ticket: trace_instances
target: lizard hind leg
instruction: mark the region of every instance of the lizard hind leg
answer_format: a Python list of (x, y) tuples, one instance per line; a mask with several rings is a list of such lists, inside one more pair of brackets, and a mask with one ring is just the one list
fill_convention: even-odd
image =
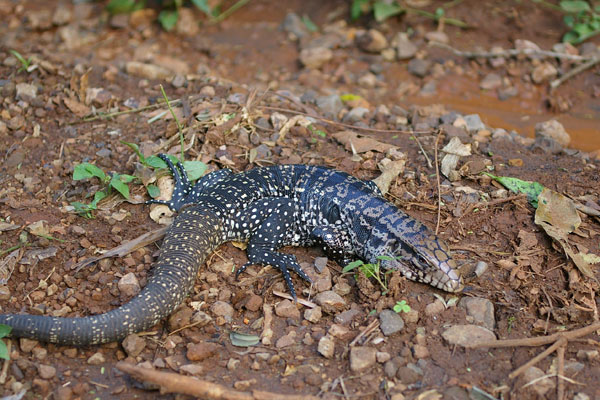
[(285, 281), (293, 298), (296, 299), (296, 293), (289, 270), (293, 271), (306, 281), (312, 282), (308, 275), (303, 271), (294, 255), (287, 254), (277, 251), (281, 247), (295, 243), (294, 234), (294, 222), (295, 208), (293, 202), (286, 198), (275, 198), (258, 201), (250, 205), (241, 216), (237, 229), (242, 230), (241, 234), (249, 234), (250, 238), (248, 243), (247, 254), (249, 262), (245, 264), (236, 271), (236, 277), (251, 265), (270, 265), (279, 269), (282, 273)]

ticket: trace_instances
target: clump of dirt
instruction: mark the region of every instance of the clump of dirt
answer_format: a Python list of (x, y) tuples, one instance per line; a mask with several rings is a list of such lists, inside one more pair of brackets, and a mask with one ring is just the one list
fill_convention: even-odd
[[(156, 11), (149, 9), (118, 17), (98, 17), (103, 3), (58, 4), (2, 1), (0, 11), (8, 26), (0, 46), (0, 141), (4, 150), (0, 177), (1, 227), (0, 292), (2, 312), (73, 317), (104, 313), (128, 301), (147, 281), (159, 244), (149, 243), (120, 256), (82, 263), (159, 227), (166, 217), (149, 218), (145, 185), (158, 178), (124, 142), (136, 143), (145, 157), (161, 152), (180, 154), (178, 127), (162, 98), (162, 84), (183, 127), (186, 159), (204, 162), (210, 171), (228, 167), (239, 172), (258, 166), (295, 163), (330, 166), (366, 180), (385, 176), (386, 197), (448, 241), (468, 283), (463, 294), (450, 294), (406, 280), (397, 273), (380, 275), (383, 285), (324, 257), (318, 249), (289, 249), (315, 283), (309, 287), (294, 275), (301, 302), (291, 302), (279, 271), (251, 266), (237, 281), (232, 271), (247, 262), (245, 252), (231, 242), (219, 248), (200, 271), (194, 290), (178, 310), (151, 331), (129, 336), (124, 342), (79, 349), (11, 338), (10, 357), (0, 375), (4, 394), (26, 392), (56, 398), (165, 398), (150, 384), (140, 384), (115, 367), (118, 361), (162, 371), (197, 377), (233, 392), (269, 391), (281, 396), (293, 393), (325, 397), (358, 396), (373, 398), (468, 398), (486, 393), (497, 398), (555, 398), (559, 392), (582, 399), (600, 395), (600, 366), (594, 332), (572, 334), (560, 350), (515, 377), (509, 375), (543, 349), (534, 347), (470, 348), (478, 340), (528, 338), (582, 328), (597, 320), (598, 237), (600, 233), (599, 162), (593, 155), (569, 147), (597, 150), (599, 143), (587, 145), (577, 136), (591, 127), (575, 110), (585, 105), (585, 114), (597, 115), (598, 66), (567, 81), (551, 93), (548, 84), (576, 66), (557, 56), (542, 59), (526, 56), (471, 57), (431, 45), (433, 38), (460, 49), (531, 46), (516, 39), (526, 39), (546, 50), (559, 41), (561, 32), (553, 30), (560, 16), (530, 3), (511, 5), (484, 2), (476, 8), (457, 5), (447, 12), (476, 26), (466, 31), (412, 15), (378, 25), (365, 20), (353, 25), (346, 21), (348, 2), (288, 2), (280, 9), (267, 2), (253, 2), (219, 26), (184, 25), (194, 11), (184, 8), (177, 33), (164, 33), (154, 21)], [(527, 196), (512, 193), (486, 173), (536, 182), (571, 199), (581, 222), (565, 238), (574, 253), (585, 255), (593, 275), (587, 276), (533, 219), (536, 212)], [(90, 202), (93, 194), (105, 188), (98, 178), (73, 181), (73, 166), (88, 161), (107, 172), (136, 175), (128, 202), (114, 193), (99, 203), (92, 220), (76, 215), (72, 202)], [(243, 349), (232, 344), (231, 331), (256, 335), (261, 342)], [(588, 46), (553, 52), (587, 57), (599, 49)], [(563, 122), (537, 124), (535, 137), (524, 137), (514, 131), (556, 118)], [(10, 48), (31, 59), (31, 71), (22, 71)], [(305, 12), (322, 30), (312, 34), (298, 20)], [(462, 94), (463, 103), (448, 100), (453, 91)], [(553, 117), (547, 104), (566, 113)], [(493, 124), (508, 115), (508, 125)], [(410, 26), (414, 35), (401, 35)]]

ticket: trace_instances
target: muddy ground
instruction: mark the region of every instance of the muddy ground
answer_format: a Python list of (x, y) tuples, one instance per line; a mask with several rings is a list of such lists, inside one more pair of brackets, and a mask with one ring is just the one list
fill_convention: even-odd
[[(535, 181), (578, 202), (581, 225), (565, 239), (576, 253), (600, 254), (599, 160), (600, 68), (596, 65), (550, 91), (549, 84), (579, 64), (579, 60), (530, 56), (467, 57), (430, 44), (435, 38), (458, 50), (479, 51), (532, 47), (583, 57), (598, 57), (598, 39), (573, 48), (556, 46), (565, 30), (561, 14), (533, 2), (453, 2), (446, 15), (469, 22), (466, 30), (411, 13), (377, 25), (369, 16), (350, 23), (348, 1), (253, 1), (219, 25), (196, 25), (202, 14), (185, 9), (175, 32), (164, 33), (155, 21), (155, 9), (112, 17), (102, 12), (104, 4), (0, 0), (0, 122), (0, 227), (1, 311), (60, 316), (83, 316), (105, 312), (124, 303), (147, 281), (161, 241), (151, 243), (124, 256), (106, 259), (77, 270), (77, 264), (160, 227), (141, 202), (149, 197), (141, 184), (156, 177), (122, 141), (137, 143), (146, 156), (166, 151), (178, 155), (177, 126), (162, 101), (159, 84), (163, 84), (185, 130), (186, 159), (204, 161), (210, 170), (229, 168), (239, 171), (262, 165), (297, 163), (332, 166), (366, 180), (380, 176), (380, 166), (390, 161), (404, 165), (390, 183), (388, 198), (435, 231), (450, 244), (458, 261), (486, 261), (488, 270), (464, 270), (467, 287), (463, 294), (450, 294), (389, 274), (389, 291), (359, 275), (348, 273), (316, 249), (290, 249), (317, 283), (311, 288), (294, 276), (301, 297), (321, 304), (316, 309), (284, 300), (277, 292), (288, 292), (278, 271), (253, 266), (236, 281), (231, 271), (247, 262), (244, 251), (232, 244), (222, 245), (201, 269), (194, 290), (181, 308), (151, 331), (129, 337), (126, 342), (80, 348), (9, 339), (10, 360), (2, 363), (0, 392), (6, 395), (25, 392), (25, 398), (87, 399), (186, 398), (162, 393), (114, 368), (118, 361), (201, 378), (239, 392), (270, 391), (279, 399), (285, 394), (313, 395), (327, 398), (428, 399), (539, 398), (600, 399), (600, 342), (596, 331), (576, 338), (517, 377), (508, 376), (548, 346), (467, 349), (473, 333), (500, 339), (530, 338), (579, 329), (598, 321), (598, 265), (586, 276), (534, 220), (535, 210), (527, 199), (509, 192), (483, 172)], [(91, 202), (90, 195), (103, 188), (98, 179), (73, 181), (73, 167), (87, 161), (109, 172), (136, 175), (128, 202), (115, 195), (100, 203), (90, 219), (75, 214), (71, 202)], [(438, 172), (434, 165), (449, 153), (441, 149), (458, 139), (466, 152), (451, 171)], [(252, 348), (237, 347), (231, 344), (230, 331), (264, 335), (267, 324), (273, 335)], [(291, 12), (311, 18), (320, 31), (311, 33)], [(557, 119), (567, 131), (545, 129), (536, 123)], [(23, 71), (11, 48), (32, 61), (30, 71)], [(397, 313), (390, 309), (401, 300), (410, 307)], [(434, 2), (423, 9), (431, 11), (447, 2)], [(334, 297), (333, 304), (318, 300), (321, 295)]]

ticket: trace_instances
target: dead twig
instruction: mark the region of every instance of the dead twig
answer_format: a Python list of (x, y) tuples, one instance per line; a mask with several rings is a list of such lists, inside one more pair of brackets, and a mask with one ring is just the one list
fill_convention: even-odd
[(497, 52), (462, 51), (454, 48), (444, 43), (432, 41), (428, 46), (443, 48), (450, 51), (457, 56), (468, 58), (501, 58), (512, 57), (520, 55), (565, 59), (573, 61), (589, 61), (594, 59), (594, 57), (587, 57), (545, 50), (523, 49), (510, 49)]
[(434, 147), (434, 151), (435, 165), (437, 185), (438, 202), (437, 209), (437, 218), (435, 234), (438, 235), (439, 231), (440, 224), (441, 218), (441, 187), (439, 170), (438, 159), (438, 146), (442, 130), (438, 129), (437, 135)]
[(477, 208), (494, 206), (503, 203), (526, 198), (526, 194), (517, 194), (519, 195), (510, 196), (505, 198), (492, 200), (487, 202), (480, 202), (470, 205), (465, 211), (459, 218), (459, 220)]
[(161, 393), (174, 393), (185, 394), (209, 400), (269, 400), (273, 399), (292, 400), (301, 400), (305, 399), (316, 400), (316, 397), (309, 395), (288, 395), (270, 392), (255, 390), (251, 392), (244, 392), (231, 389), (222, 385), (192, 377), (185, 376), (174, 373), (162, 372), (133, 365), (123, 362), (116, 363), (116, 368), (132, 376), (136, 379), (161, 386)]
[(557, 373), (557, 400), (563, 400), (564, 396), (564, 378), (563, 380), (564, 374), (564, 362), (565, 346), (562, 346), (557, 349), (558, 364)]
[[(272, 291), (273, 295), (284, 298), (289, 300), (294, 301), (294, 298), (290, 295), (286, 293), (275, 290)], [(310, 308), (314, 308), (318, 305), (314, 303), (303, 299), (297, 299), (298, 303)]]
[(329, 125), (343, 127), (341, 128), (356, 130), (370, 132), (381, 133), (418, 134), (425, 134), (432, 133), (432, 130), (420, 131), (398, 130), (389, 130), (372, 128), (364, 127), (360, 127), (330, 120), (320, 116), (311, 115), (307, 113), (295, 110), (280, 107), (264, 106), (258, 106), (258, 108), (300, 115), (317, 119), (324, 123)]
[(421, 144), (417, 136), (413, 135), (410, 137), (414, 138), (420, 150), (426, 159), (429, 169), (433, 167), (431, 160)]
[(560, 77), (554, 80), (550, 83), (550, 87), (551, 91), (555, 90), (559, 86), (567, 80), (580, 73), (594, 66), (600, 62), (600, 57), (595, 57), (586, 61), (586, 62), (575, 67)]
[(92, 257), (81, 261), (73, 266), (76, 273), (84, 267), (105, 258), (116, 256), (122, 257), (137, 249), (160, 239), (164, 236), (168, 228), (169, 227), (162, 227), (150, 232), (143, 234), (138, 237), (112, 249), (97, 257)]

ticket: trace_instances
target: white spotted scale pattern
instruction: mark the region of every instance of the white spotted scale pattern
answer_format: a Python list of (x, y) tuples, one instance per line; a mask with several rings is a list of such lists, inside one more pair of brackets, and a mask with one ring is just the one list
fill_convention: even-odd
[(0, 315), (0, 323), (12, 326), (12, 335), (67, 345), (85, 345), (111, 342), (122, 339), (129, 334), (149, 329), (167, 316), (182, 303), (194, 284), (198, 269), (218, 245), (229, 240), (248, 241), (248, 262), (238, 270), (238, 274), (251, 264), (272, 265), (281, 270), (292, 295), (296, 296), (289, 270), (310, 281), (293, 256), (277, 251), (284, 246), (321, 245), (329, 256), (343, 263), (359, 258), (367, 262), (377, 262), (379, 256), (388, 256), (381, 262), (383, 268), (399, 270), (406, 277), (450, 292), (462, 290), (462, 283), (447, 245), (433, 234), (426, 226), (410, 217), (381, 196), (374, 184), (362, 181), (345, 173), (322, 167), (299, 165), (288, 165), (257, 168), (236, 175), (227, 170), (216, 171), (202, 178), (192, 188), (181, 165), (174, 166), (163, 156), (174, 175), (176, 186), (172, 201), (163, 202), (179, 212), (165, 238), (151, 278), (141, 292), (129, 302), (116, 309), (101, 315), (75, 318), (60, 318), (45, 316), (13, 314)]

